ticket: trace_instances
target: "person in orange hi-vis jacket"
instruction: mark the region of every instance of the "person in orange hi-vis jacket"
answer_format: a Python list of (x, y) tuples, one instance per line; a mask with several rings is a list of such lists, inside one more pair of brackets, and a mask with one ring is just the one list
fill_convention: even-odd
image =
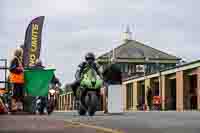
[(23, 100), (24, 92), (23, 88), (24, 82), (24, 75), (23, 70), (24, 72), (22, 64), (23, 50), (22, 48), (17, 48), (14, 52), (14, 56), (10, 63), (9, 72), (10, 70), (9, 79), (11, 84), (12, 82), (13, 86), (13, 93), (11, 107), (11, 111), (23, 110)]

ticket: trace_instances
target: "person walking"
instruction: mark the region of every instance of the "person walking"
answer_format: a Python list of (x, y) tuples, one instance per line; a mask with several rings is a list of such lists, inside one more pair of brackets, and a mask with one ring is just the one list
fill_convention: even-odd
[(11, 111), (18, 111), (16, 110), (22, 111), (23, 109), (23, 105), (24, 89), (24, 69), (22, 65), (22, 61), (23, 51), (21, 48), (17, 48), (14, 52), (14, 56), (11, 61), (10, 63), (9, 70), (10, 71), (9, 78), (10, 83), (13, 85), (12, 90), (13, 96), (12, 94)]
[(149, 107), (149, 110), (152, 110), (152, 100), (153, 96), (152, 91), (150, 87), (148, 87), (147, 96), (147, 103)]

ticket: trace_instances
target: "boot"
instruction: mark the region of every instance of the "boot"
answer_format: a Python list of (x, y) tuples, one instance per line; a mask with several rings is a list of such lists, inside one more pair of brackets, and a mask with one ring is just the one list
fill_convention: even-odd
[(17, 107), (18, 111), (23, 111), (23, 105), (21, 101), (20, 101), (18, 102), (17, 103)]
[(17, 110), (17, 108), (16, 99), (12, 98), (11, 101), (11, 112), (16, 112)]

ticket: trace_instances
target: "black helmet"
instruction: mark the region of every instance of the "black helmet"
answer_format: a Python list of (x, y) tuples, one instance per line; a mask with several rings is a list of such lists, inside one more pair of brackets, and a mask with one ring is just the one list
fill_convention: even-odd
[(85, 59), (86, 61), (91, 60), (95, 60), (95, 55), (91, 52), (90, 52), (85, 55)]

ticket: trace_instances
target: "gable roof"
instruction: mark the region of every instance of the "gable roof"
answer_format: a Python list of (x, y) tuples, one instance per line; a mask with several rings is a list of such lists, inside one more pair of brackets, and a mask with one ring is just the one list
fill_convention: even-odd
[[(150, 59), (160, 59), (175, 60), (179, 60), (181, 59), (173, 55), (171, 55), (166, 53), (151, 47), (137, 41), (134, 40), (130, 40), (121, 45), (116, 48), (115, 49), (115, 58), (122, 59), (145, 59), (143, 58), (148, 57)], [(112, 57), (113, 51), (112, 49), (111, 51), (104, 54), (98, 57), (98, 59), (106, 59)]]

